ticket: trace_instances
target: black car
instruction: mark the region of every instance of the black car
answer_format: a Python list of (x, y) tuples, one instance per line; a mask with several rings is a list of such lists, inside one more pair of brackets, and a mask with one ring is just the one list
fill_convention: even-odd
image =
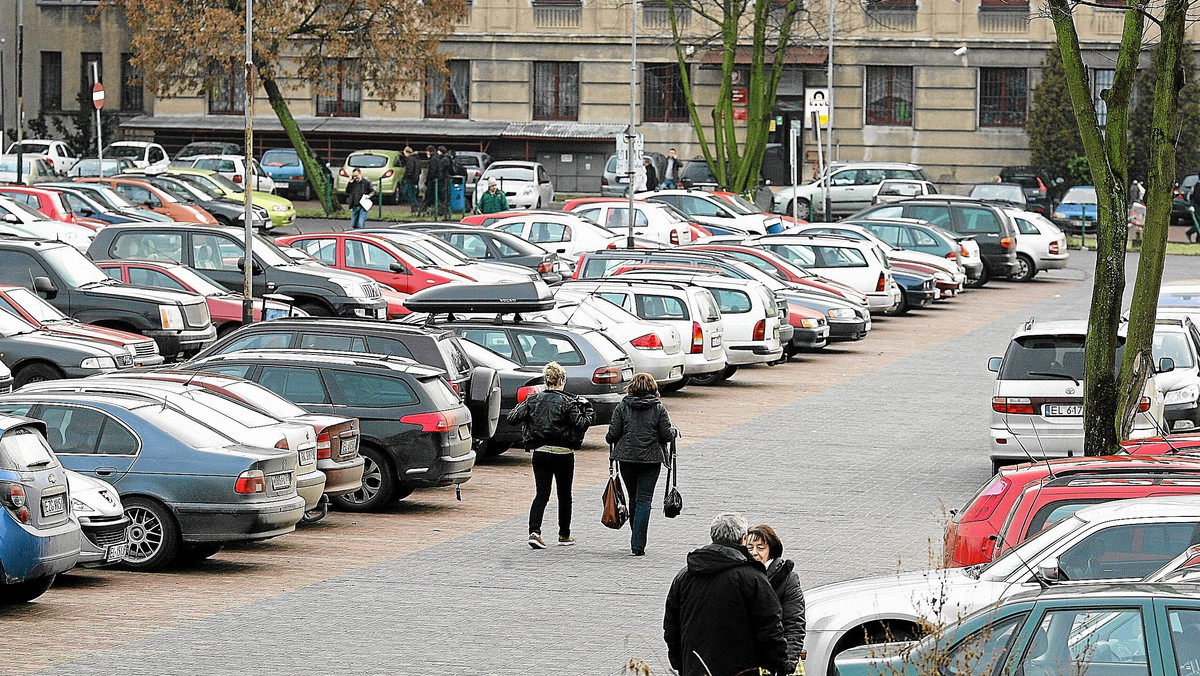
[(501, 386), (493, 369), (474, 365), (464, 351), (463, 343), (449, 330), (400, 325), (382, 321), (307, 318), (286, 318), (246, 325), (224, 336), (197, 356), (198, 360), (211, 356), (231, 353), (241, 350), (320, 350), (350, 353), (370, 353), (408, 359), (441, 370), (449, 385), (469, 405), (474, 421), (472, 436), (481, 441), (490, 438), (496, 427), (500, 410)]
[(499, 377), (501, 391), (499, 424), (491, 438), (485, 440), (477, 447), (481, 458), (500, 454), (511, 448), (520, 444), (522, 440), (522, 429), (507, 422), (508, 413), (528, 397), (545, 389), (543, 370), (530, 366), (523, 366), (471, 341), (462, 341), (463, 348), (473, 364), (477, 367), (484, 367), (494, 369)]
[(133, 368), (133, 356), (120, 346), (95, 340), (58, 335), (38, 328), (7, 312), (0, 312), (0, 358), (13, 374), (13, 387), (19, 388), (28, 383), (67, 377), (76, 378), (110, 372), (120, 368)]
[(549, 252), (539, 246), (513, 234), (501, 231), (475, 227), (441, 227), (435, 226), (423, 230), (445, 241), (469, 259), (482, 262), (511, 264), (535, 270), (547, 284), (557, 284), (563, 281), (562, 267), (557, 254)]
[[(244, 204), (226, 199), (222, 195), (204, 191), (200, 186), (177, 177), (162, 175), (146, 176), (146, 181), (170, 194), (185, 204), (196, 206), (208, 212), (223, 226), (241, 226), (244, 222)], [(252, 227), (262, 230), (271, 226), (270, 218), (265, 208), (252, 204)]]
[(68, 245), (56, 242), (13, 238), (0, 238), (0, 284), (25, 287), (39, 294), (60, 311), (78, 321), (144, 335), (155, 340), (164, 358), (193, 355), (214, 340), (216, 333), (204, 297), (188, 292), (127, 285), (114, 280), (81, 253)]
[[(98, 232), (88, 251), (94, 260), (167, 260), (185, 265), (199, 271), (233, 292), (243, 291), (244, 230), (240, 228), (175, 224), (110, 226)], [(308, 315), (386, 318), (386, 305), (377, 282), (357, 273), (296, 263), (268, 239), (255, 235), (253, 249), (253, 293), (257, 298), (268, 292), (289, 296)]]
[(978, 279), (968, 281), (969, 286), (980, 287), (987, 283), (991, 277), (1006, 279), (1017, 271), (1016, 245), (1017, 237), (1017, 226), (1004, 211), (1003, 206), (971, 198), (945, 195), (929, 195), (896, 203), (875, 205), (850, 216), (849, 220), (872, 218), (910, 218), (922, 220), (959, 234), (975, 236), (985, 268)]
[(233, 375), (255, 381), (310, 412), (359, 418), (360, 422), (360, 455), (365, 459), (361, 490), (333, 498), (334, 505), (353, 511), (375, 511), (421, 487), (457, 485), (470, 479), (475, 461), (470, 412), (446, 382), (441, 371), (407, 360), (378, 355), (308, 350), (250, 350), (209, 357), (188, 365), (195, 370)]
[(1034, 166), (1008, 166), (1002, 168), (999, 175), (1002, 182), (1019, 184), (1023, 190), (1026, 200), (1033, 208), (1029, 209), (1047, 216), (1052, 213), (1055, 196), (1055, 192), (1063, 182), (1052, 180), (1046, 168)]

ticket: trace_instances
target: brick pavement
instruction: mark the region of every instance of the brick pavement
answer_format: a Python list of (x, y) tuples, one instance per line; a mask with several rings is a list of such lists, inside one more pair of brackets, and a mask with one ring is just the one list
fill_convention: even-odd
[[(576, 547), (533, 552), (523, 544), (523, 524), (529, 496), (528, 459), (517, 452), (481, 468), (458, 504), (447, 491), (422, 491), (384, 515), (332, 515), (327, 523), (284, 538), (223, 553), (207, 564), (154, 576), (94, 570), (65, 577), (41, 602), (7, 612), (0, 626), (21, 631), (22, 645), (0, 646), (0, 663), (19, 673), (81, 657), (46, 674), (328, 673), (348, 667), (365, 674), (616, 673), (630, 655), (661, 664), (661, 598), (687, 550), (706, 541), (707, 520), (718, 510), (735, 509), (779, 527), (806, 585), (924, 565), (940, 534), (943, 506), (958, 506), (986, 476), (986, 419), (991, 376), (984, 367), (985, 357), (1001, 352), (1014, 325), (1031, 314), (1082, 316), (1089, 284), (1041, 281), (1030, 285), (997, 285), (916, 317), (882, 320), (870, 339), (782, 367), (742, 370), (724, 388), (691, 388), (666, 402), (687, 437), (680, 455), (685, 512), (674, 521), (653, 517), (647, 557), (628, 557), (628, 532), (609, 532), (596, 523), (606, 455), (594, 432), (578, 464)], [(1166, 277), (1178, 277), (1185, 267), (1173, 258)]]

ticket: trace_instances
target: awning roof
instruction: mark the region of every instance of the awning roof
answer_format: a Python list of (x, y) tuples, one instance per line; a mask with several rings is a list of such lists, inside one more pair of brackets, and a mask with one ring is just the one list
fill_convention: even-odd
[[(523, 138), (610, 139), (625, 133), (626, 125), (610, 123), (586, 123), (565, 121), (510, 122), (496, 120), (372, 118), (336, 117), (297, 117), (296, 122), (304, 133), (363, 135), (385, 135), (475, 138)], [(164, 130), (237, 131), (244, 129), (244, 118), (240, 115), (217, 115), (163, 116), (143, 115), (124, 122), (119, 126), (127, 129)], [(266, 132), (282, 132), (282, 126), (275, 116), (256, 116), (254, 128)]]
[[(824, 65), (827, 59), (828, 51), (826, 47), (790, 47), (785, 50), (784, 66), (811, 66)], [(700, 68), (719, 68), (723, 64), (724, 50), (720, 49), (709, 49), (702, 55)], [(735, 64), (739, 66), (751, 66), (753, 51), (751, 47), (738, 47), (735, 56)], [(769, 64), (773, 61), (774, 50), (767, 50), (764, 63)]]

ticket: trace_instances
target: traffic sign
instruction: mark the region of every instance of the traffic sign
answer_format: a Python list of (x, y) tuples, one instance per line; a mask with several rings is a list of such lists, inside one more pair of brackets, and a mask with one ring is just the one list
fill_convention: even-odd
[(101, 83), (98, 82), (94, 84), (92, 91), (92, 96), (93, 104), (96, 110), (102, 109), (105, 101), (105, 94), (104, 89)]
[[(629, 134), (616, 137), (617, 163), (614, 173), (621, 174), (627, 174), (629, 171), (628, 157), (629, 149)], [(633, 138), (634, 166), (638, 166), (644, 153), (644, 134), (638, 133)]]
[(830, 107), (829, 100), (829, 90), (826, 88), (810, 88), (805, 90), (805, 121), (811, 120), (813, 112), (818, 113), (820, 124), (824, 126), (828, 125), (828, 120)]

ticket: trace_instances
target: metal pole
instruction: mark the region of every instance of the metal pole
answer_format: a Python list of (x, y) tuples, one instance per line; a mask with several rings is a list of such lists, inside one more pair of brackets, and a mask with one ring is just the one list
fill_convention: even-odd
[[(819, 120), (819, 114), (815, 110), (812, 114), (812, 122), (814, 127), (816, 138), (816, 146), (818, 154), (818, 168), (821, 173), (825, 172), (827, 165), (827, 159), (823, 154), (821, 145), (821, 136)], [(809, 217), (810, 221), (814, 220), (815, 211), (815, 207), (810, 200), (810, 212)], [(825, 199), (826, 213), (827, 215), (829, 200)], [(826, 198), (828, 194), (828, 183), (825, 187)]]
[(23, 66), (24, 48), (23, 33), (24, 29), (23, 16), (23, 8), (24, 0), (17, 0), (17, 32), (16, 55), (17, 60), (16, 67), (17, 105), (17, 161), (16, 182), (19, 184), (23, 182), (22, 176), (23, 172), (23, 122), (24, 118), (23, 95)]
[(243, 324), (250, 324), (253, 320), (253, 278), (254, 256), (253, 251), (254, 237), (252, 215), (253, 145), (253, 105), (254, 99), (253, 64), (253, 0), (246, 0), (245, 31), (246, 35), (245, 50), (244, 77), (245, 99), (244, 103), (245, 127), (245, 170), (243, 215), (244, 221), (244, 254), (243, 258), (244, 296), (242, 303)]
[(627, 217), (628, 224), (627, 248), (634, 249), (634, 223), (635, 219), (634, 204), (634, 187), (635, 165), (634, 149), (636, 138), (637, 62), (637, 0), (631, 3), (631, 52), (630, 75), (630, 117), (629, 130), (627, 135), (628, 153), (628, 189), (629, 201)]
[(2, 141), (7, 127), (6, 108), (7, 104), (6, 83), (4, 63), (4, 54), (6, 43), (5, 38), (0, 38), (0, 141)]
[(789, 119), (790, 151), (791, 180), (793, 191), (792, 193), (793, 197), (791, 204), (793, 221), (798, 221), (798, 210), (797, 201), (794, 197), (798, 190), (798, 140), (794, 122)]
[[(104, 175), (102, 168), (102, 142), (101, 113), (100, 108), (95, 108), (96, 118), (96, 138), (97, 156), (99, 161), (100, 171), (100, 176)], [(96, 62), (92, 62), (93, 80), (94, 85), (100, 82), (99, 78), (98, 65)]]
[[(833, 79), (834, 49), (835, 16), (834, 11), (834, 0), (829, 0), (828, 17), (827, 73), (828, 101), (829, 108), (827, 118), (828, 124), (825, 159), (826, 166), (833, 161), (833, 137), (835, 102), (835, 89)], [(825, 180), (824, 199), (826, 221), (830, 218), (831, 205), (830, 192), (830, 182), (831, 178), (827, 172)]]

